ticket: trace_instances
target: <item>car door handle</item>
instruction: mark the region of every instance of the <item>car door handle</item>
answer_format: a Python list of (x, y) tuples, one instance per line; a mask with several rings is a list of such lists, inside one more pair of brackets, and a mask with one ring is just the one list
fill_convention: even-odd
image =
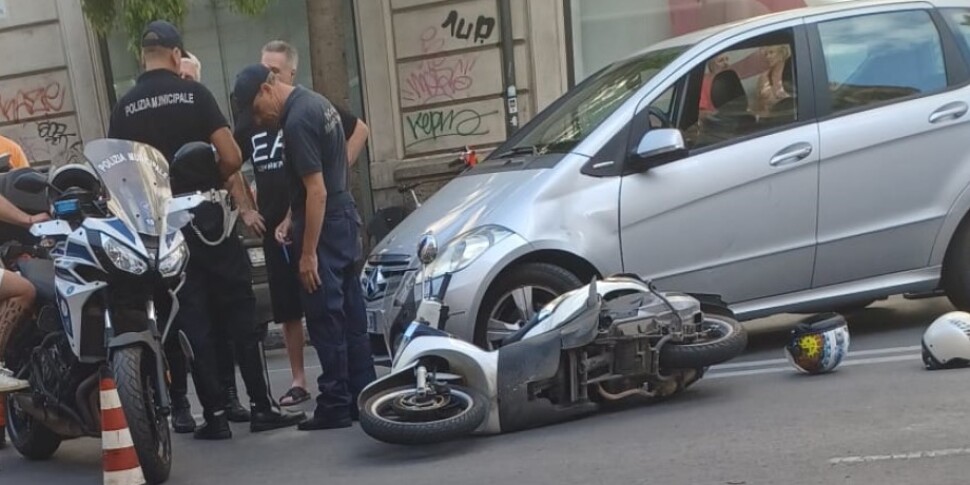
[(945, 105), (932, 113), (929, 118), (929, 123), (938, 123), (944, 121), (955, 120), (960, 118), (968, 112), (968, 105), (963, 102), (956, 102)]
[(770, 165), (775, 166), (782, 166), (802, 160), (808, 157), (813, 151), (812, 145), (803, 142), (792, 145), (778, 152), (770, 161)]

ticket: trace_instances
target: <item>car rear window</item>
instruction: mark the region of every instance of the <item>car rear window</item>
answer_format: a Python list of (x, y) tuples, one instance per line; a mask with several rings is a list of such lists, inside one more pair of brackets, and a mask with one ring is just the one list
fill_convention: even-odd
[(943, 14), (952, 29), (957, 35), (958, 42), (965, 58), (970, 62), (970, 9), (962, 8), (954, 8), (950, 9), (942, 9)]
[(900, 98), (942, 90), (947, 87), (947, 77), (940, 35), (928, 11), (923, 10), (872, 14), (824, 22), (818, 25), (832, 99), (832, 107), (835, 112), (852, 109)]

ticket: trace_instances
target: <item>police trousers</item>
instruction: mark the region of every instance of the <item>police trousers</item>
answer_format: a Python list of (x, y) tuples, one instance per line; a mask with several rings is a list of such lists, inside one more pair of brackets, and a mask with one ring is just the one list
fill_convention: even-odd
[(191, 368), (197, 393), (207, 418), (227, 407), (225, 386), (220, 376), (217, 343), (228, 336), (253, 409), (260, 412), (278, 407), (270, 393), (262, 340), (266, 333), (255, 321), (255, 297), (252, 286), (251, 273), (247, 253), (241, 241), (233, 235), (217, 246), (208, 246), (189, 238), (190, 257), (186, 272), (186, 281), (178, 293), (180, 307), (174, 321), (175, 328), (185, 333), (192, 347), (194, 358)]
[[(359, 233), (361, 222), (354, 203), (350, 203), (341, 208), (332, 210), (328, 207), (316, 251), (321, 285), (314, 293), (308, 293), (304, 288), (300, 290), (309, 338), (318, 355), (322, 370), (318, 380), (319, 393), (314, 418), (328, 420), (345, 419), (355, 414), (357, 397), (362, 389), (377, 378), (366, 327), (365, 306), (356, 264), (361, 257)], [(293, 236), (296, 248), (292, 264), (298, 269), (305, 223), (295, 216), (293, 223)]]

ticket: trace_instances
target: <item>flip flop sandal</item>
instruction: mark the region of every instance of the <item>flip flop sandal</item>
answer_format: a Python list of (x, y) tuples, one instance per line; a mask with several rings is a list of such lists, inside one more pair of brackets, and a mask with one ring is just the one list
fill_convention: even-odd
[(287, 407), (291, 406), (295, 406), (309, 400), (311, 396), (306, 390), (300, 387), (292, 387), (282, 396), (279, 402), (281, 406)]

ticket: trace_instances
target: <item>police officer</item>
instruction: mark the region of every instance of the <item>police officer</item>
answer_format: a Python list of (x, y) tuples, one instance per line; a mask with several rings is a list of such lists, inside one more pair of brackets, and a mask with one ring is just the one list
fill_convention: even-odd
[[(178, 295), (180, 307), (175, 320), (176, 327), (186, 333), (192, 345), (195, 357), (192, 368), (195, 385), (203, 407), (204, 425), (195, 430), (196, 439), (229, 439), (231, 435), (226, 414), (226, 399), (217, 377), (211, 316), (219, 317), (232, 334), (240, 369), (252, 406), (250, 429), (254, 432), (291, 426), (306, 418), (301, 414), (282, 414), (270, 394), (254, 311), (255, 304), (246, 252), (237, 236), (226, 237), (216, 246), (209, 246), (192, 227), (184, 230), (191, 254), (184, 284)], [(239, 149), (211, 93), (201, 84), (179, 78), (180, 61), (185, 55), (179, 31), (166, 21), (153, 21), (143, 32), (141, 44), (145, 71), (134, 86), (117, 104), (111, 116), (109, 137), (139, 141), (153, 146), (171, 161), (180, 147), (191, 142), (212, 143), (218, 155), (218, 172), (242, 208), (240, 215), (247, 225), (260, 233), (264, 230), (261, 219), (254, 209), (239, 170), (242, 162)], [(211, 226), (204, 218), (200, 223)]]
[(254, 64), (246, 68), (237, 76), (233, 93), (241, 109), (250, 111), (256, 123), (262, 126), (279, 126), (283, 132), (284, 163), (290, 182), (292, 225), (292, 238), (299, 260), (299, 279), (305, 291), (300, 291), (310, 339), (318, 354), (322, 369), (318, 382), (320, 392), (313, 418), (300, 424), (301, 431), (350, 427), (356, 410), (356, 397), (363, 388), (376, 378), (367, 332), (363, 298), (354, 265), (362, 255), (359, 234), (360, 220), (354, 200), (347, 188), (347, 154), (345, 137), (338, 112), (326, 98), (301, 86), (295, 87), (278, 81), (272, 71), (263, 64)]
[[(295, 406), (310, 398), (306, 385), (304, 362), (305, 341), (302, 320), (304, 316), (300, 295), (301, 290), (295, 266), (290, 260), (292, 252), (288, 244), (276, 240), (274, 230), (287, 218), (290, 202), (290, 190), (283, 160), (283, 138), (281, 130), (256, 126), (251, 117), (237, 119), (235, 135), (243, 154), (243, 160), (251, 160), (253, 164), (259, 209), (268, 230), (263, 243), (274, 321), (281, 322), (293, 379), (291, 387), (280, 399), (281, 406)], [(298, 64), (298, 53), (293, 46), (283, 40), (272, 40), (262, 47), (261, 63), (267, 66), (276, 75), (279, 82), (293, 86)], [(367, 125), (347, 111), (337, 108), (347, 143), (348, 162), (352, 167), (365, 145), (369, 132)]]

